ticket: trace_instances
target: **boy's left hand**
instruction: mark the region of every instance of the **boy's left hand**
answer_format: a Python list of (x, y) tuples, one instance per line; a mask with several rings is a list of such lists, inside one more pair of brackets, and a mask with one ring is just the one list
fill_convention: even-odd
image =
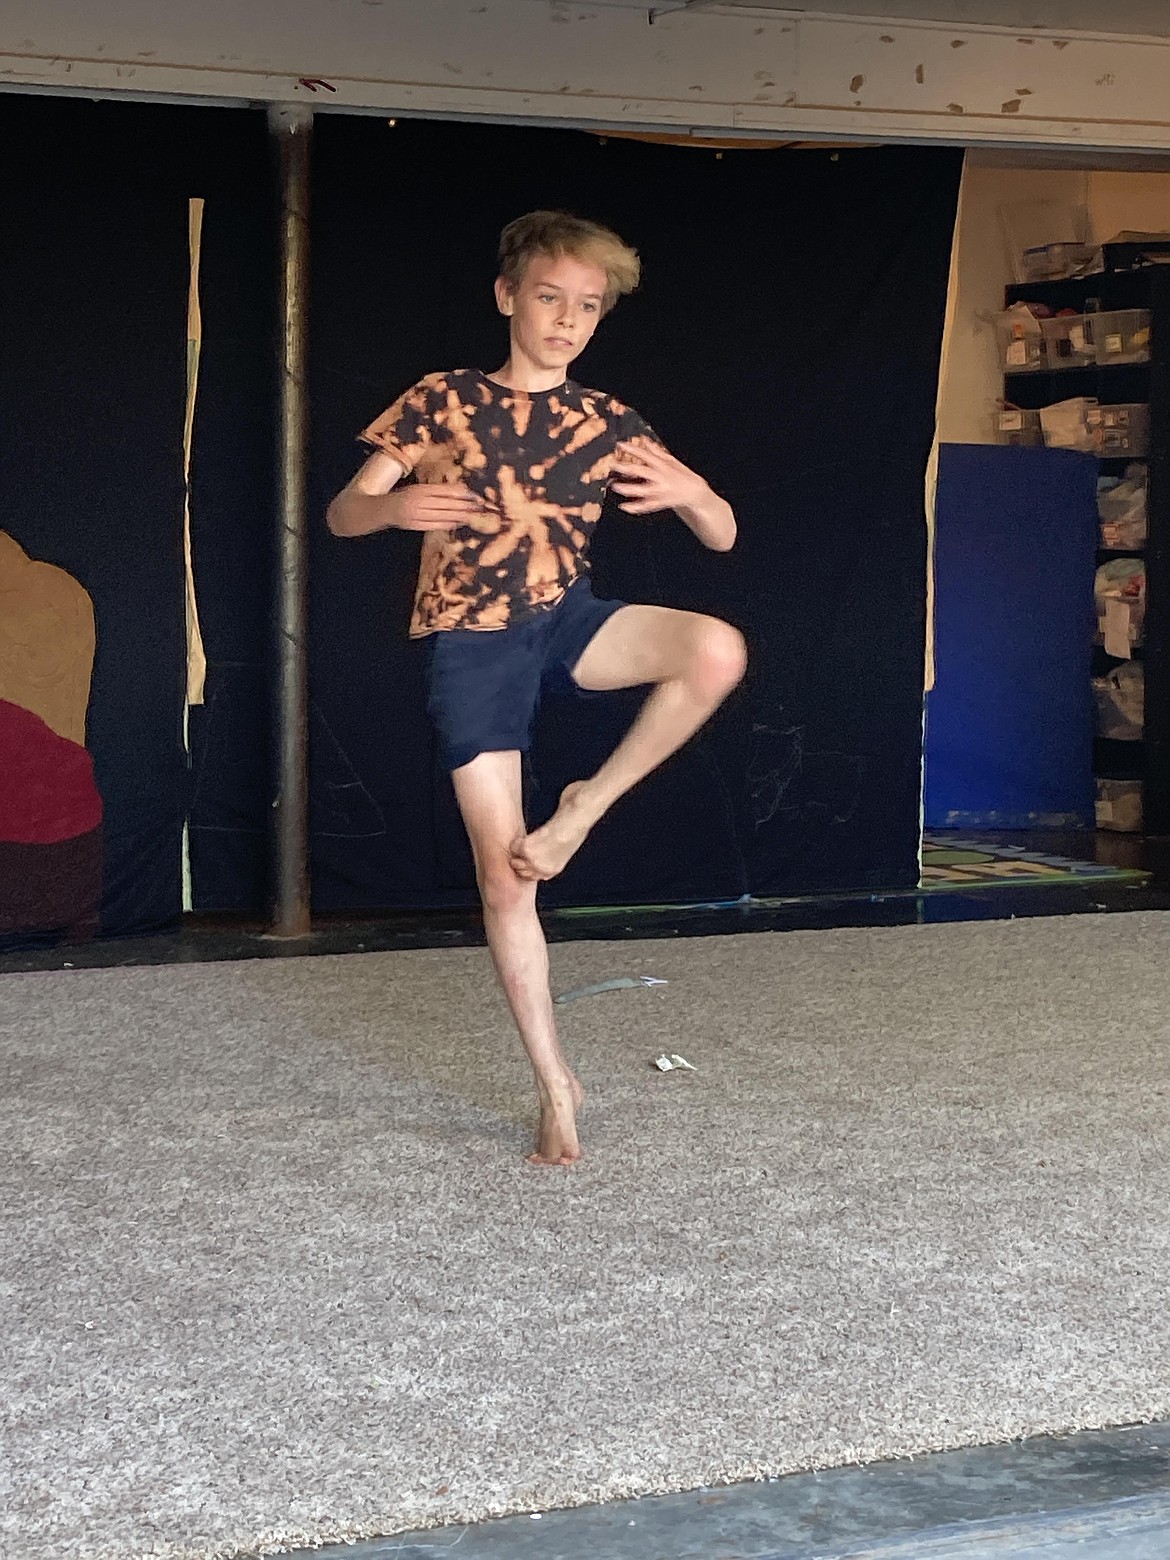
[(648, 439), (618, 443), (618, 457), (612, 468), (613, 475), (621, 479), (609, 483), (613, 492), (630, 496), (630, 500), (619, 505), (624, 512), (632, 514), (649, 514), (671, 509), (678, 511), (692, 510), (701, 506), (711, 491), (706, 481), (657, 443)]

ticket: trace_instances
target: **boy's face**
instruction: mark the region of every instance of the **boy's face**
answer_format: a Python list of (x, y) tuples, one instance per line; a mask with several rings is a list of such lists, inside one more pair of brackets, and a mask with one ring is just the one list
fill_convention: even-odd
[(502, 313), (509, 316), (513, 354), (518, 352), (534, 366), (547, 372), (565, 368), (583, 351), (601, 318), (607, 279), (603, 269), (565, 255), (554, 257), (539, 255), (530, 261), (520, 283), (513, 292), (502, 278), (496, 280), (496, 298)]

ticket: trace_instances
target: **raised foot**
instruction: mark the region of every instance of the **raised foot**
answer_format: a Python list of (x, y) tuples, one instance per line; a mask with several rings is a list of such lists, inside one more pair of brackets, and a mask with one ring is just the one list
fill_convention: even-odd
[(556, 813), (544, 826), (529, 834), (520, 836), (513, 843), (510, 853), (511, 865), (516, 875), (528, 881), (548, 880), (560, 874), (582, 844), (598, 818), (587, 804), (587, 784), (580, 781), (569, 785), (562, 793)]

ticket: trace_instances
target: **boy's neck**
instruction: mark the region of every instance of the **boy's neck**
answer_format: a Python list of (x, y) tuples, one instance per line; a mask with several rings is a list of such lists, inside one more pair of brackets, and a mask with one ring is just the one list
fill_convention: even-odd
[(487, 376), (496, 383), (522, 393), (547, 391), (557, 389), (566, 382), (566, 372), (561, 368), (545, 369), (512, 352), (502, 367)]

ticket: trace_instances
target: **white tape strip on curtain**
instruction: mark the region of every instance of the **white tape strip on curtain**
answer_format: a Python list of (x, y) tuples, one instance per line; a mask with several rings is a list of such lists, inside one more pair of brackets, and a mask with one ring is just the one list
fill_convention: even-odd
[(187, 704), (203, 704), (206, 670), (206, 660), (199, 622), (194, 579), (190, 521), (190, 464), (201, 345), (201, 314), (199, 288), (199, 271), (204, 200), (192, 197), (188, 203), (188, 235), (190, 266), (187, 321), (186, 400), (183, 446), (184, 454), (184, 542), (187, 654)]
[[(184, 746), (189, 758), (189, 713), (191, 706), (203, 704), (206, 673), (206, 660), (200, 627), (195, 587), (190, 519), (190, 468), (201, 343), (201, 315), (199, 285), (199, 271), (204, 203), (202, 197), (188, 200), (189, 277), (186, 344), (186, 392), (183, 443), (184, 504), (183, 523), (187, 673), (183, 720)], [(182, 908), (186, 911), (193, 909), (193, 888), (190, 859), (189, 820), (184, 818), (182, 841)]]

